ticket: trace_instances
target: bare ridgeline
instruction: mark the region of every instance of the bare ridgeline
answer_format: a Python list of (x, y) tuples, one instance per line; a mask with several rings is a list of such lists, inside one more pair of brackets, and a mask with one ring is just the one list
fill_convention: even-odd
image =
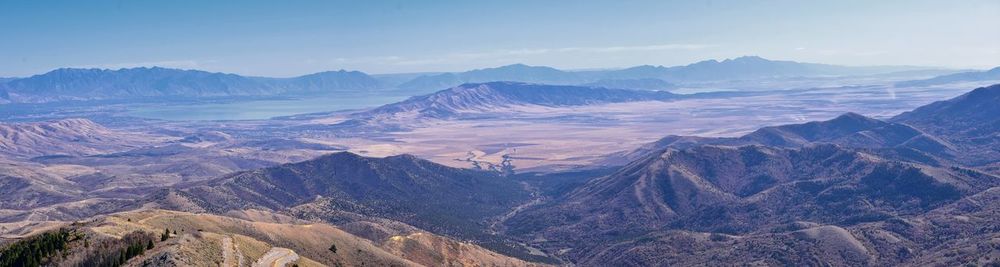
[[(1000, 258), (1000, 84), (1000, 69), (972, 72), (931, 69), (860, 68), (745, 58), (672, 67), (644, 66), (620, 70), (574, 72), (523, 65), (412, 77), (341, 71), (278, 79), (156, 68), (112, 70), (63, 69), (32, 77), (0, 81), (0, 101), (9, 107), (0, 130), (0, 266), (167, 266), (250, 265), (347, 266), (606, 266), (721, 265), (946, 266), (995, 264)], [(303, 97), (361, 90), (373, 94), (410, 91), (411, 98), (377, 107), (241, 121), (165, 121), (128, 116), (134, 105), (190, 104), (197, 99), (255, 100), (267, 97)]]

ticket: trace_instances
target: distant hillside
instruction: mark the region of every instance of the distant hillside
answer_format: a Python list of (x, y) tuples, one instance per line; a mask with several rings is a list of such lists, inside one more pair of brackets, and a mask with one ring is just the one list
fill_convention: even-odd
[(82, 155), (104, 153), (128, 148), (143, 143), (140, 139), (121, 132), (114, 131), (86, 119), (64, 119), (55, 121), (31, 123), (0, 123), (0, 155), (19, 157), (33, 157), (47, 155)]
[[(669, 148), (684, 149), (701, 145), (724, 145), (731, 146), (754, 145), (789, 148), (795, 148), (812, 144), (829, 143), (851, 148), (874, 149), (890, 149), (885, 153), (910, 153), (909, 157), (918, 157), (933, 156), (951, 159), (957, 152), (955, 147), (947, 141), (906, 124), (882, 121), (854, 113), (847, 113), (829, 120), (804, 123), (764, 127), (740, 137), (726, 138), (716, 138), (689, 136), (668, 136), (629, 152), (616, 154), (607, 160), (607, 164), (621, 164), (641, 158), (648, 154)], [(924, 163), (936, 162), (935, 159)]]
[(993, 164), (1000, 160), (1000, 150), (995, 149), (1000, 146), (1000, 90), (1000, 84), (979, 88), (949, 100), (935, 102), (891, 118), (890, 121), (910, 125), (956, 145), (963, 152), (957, 156), (969, 164), (977, 165), (982, 164)]
[(604, 88), (595, 87), (549, 85), (512, 82), (491, 82), (478, 84), (465, 84), (427, 95), (414, 97), (401, 102), (390, 104), (353, 115), (358, 118), (384, 117), (401, 114), (410, 114), (438, 118), (450, 117), (465, 112), (490, 111), (515, 106), (531, 105), (548, 106), (573, 106), (594, 104), (662, 100), (676, 99), (677, 95), (666, 92), (660, 92)]
[(1000, 131), (1000, 91), (1000, 84), (978, 88), (962, 95), (951, 99), (932, 103), (898, 115), (890, 119), (893, 121), (906, 123), (938, 135), (947, 136), (956, 138), (973, 137), (980, 134), (992, 135)]
[(809, 143), (821, 140), (830, 140), (861, 131), (884, 126), (888, 124), (884, 122), (854, 113), (847, 113), (831, 120), (770, 127), (764, 127), (742, 137), (740, 139), (762, 144), (774, 146), (800, 146)]
[(215, 73), (193, 70), (183, 70), (154, 67), (113, 70), (91, 69), (58, 69), (47, 73), (9, 81), (0, 85), (0, 96), (10, 102), (35, 103), (76, 100), (128, 99), (166, 97), (186, 98), (203, 97), (260, 96), (328, 93), (340, 90), (370, 90), (380, 88), (379, 81), (361, 72), (349, 71), (324, 72), (292, 78), (268, 78), (246, 77), (234, 74)]
[(870, 118), (854, 113), (848, 113), (832, 120), (770, 127), (765, 127), (737, 139), (735, 144), (757, 144), (784, 147), (798, 147), (813, 143), (831, 143), (853, 148), (867, 148), (871, 149), (884, 148), (900, 148), (946, 158), (951, 158), (957, 152), (951, 143), (936, 136), (925, 132), (906, 124), (886, 122)]
[(967, 72), (945, 75), (923, 80), (919, 80), (907, 81), (896, 83), (896, 86), (902, 87), (915, 86), (927, 86), (961, 82), (993, 81), (1000, 81), (1000, 66), (987, 71), (973, 72)]

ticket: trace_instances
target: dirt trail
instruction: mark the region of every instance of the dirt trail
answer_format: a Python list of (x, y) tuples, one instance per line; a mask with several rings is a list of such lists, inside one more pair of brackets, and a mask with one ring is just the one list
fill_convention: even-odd
[(244, 266), (244, 262), (243, 255), (236, 250), (236, 246), (233, 241), (232, 237), (226, 236), (221, 240), (222, 244), (221, 246), (224, 260), (222, 266), (228, 267), (235, 266)]
[(289, 264), (298, 260), (299, 256), (295, 252), (291, 250), (286, 248), (282, 248), (274, 247), (259, 259), (252, 265), (255, 267), (283, 267)]

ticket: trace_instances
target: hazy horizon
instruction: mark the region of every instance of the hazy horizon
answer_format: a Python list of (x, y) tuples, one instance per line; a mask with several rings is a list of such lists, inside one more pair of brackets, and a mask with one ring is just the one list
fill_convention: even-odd
[(1000, 65), (1000, 31), (983, 25), (1000, 25), (1000, 1), (972, 1), (956, 4), (940, 1), (801, 3), (793, 1), (737, 2), (680, 2), (642, 1), (623, 3), (530, 2), (520, 1), (498, 3), (449, 1), (426, 3), (400, 1), (374, 2), (300, 2), (293, 5), (280, 5), (263, 2), (224, 3), (184, 2), (161, 3), (116, 1), (68, 2), (47, 5), (34, 2), (5, 3), (0, 11), (0, 23), (10, 26), (3, 33), (10, 41), (0, 45), (0, 77), (24, 77), (62, 67), (119, 68), (149, 66), (202, 70), (254, 76), (287, 77), (329, 70), (355, 70), (372, 73), (454, 72), (520, 63), (567, 69), (621, 68), (639, 65), (683, 65), (703, 60), (755, 55), (770, 59), (853, 66), (900, 65), (985, 69)]
[[(159, 65), (112, 66), (67, 66), (59, 67), (41, 72), (22, 76), (0, 76), (0, 78), (26, 78), (31, 76), (43, 74), (60, 69), (95, 69), (116, 71), (119, 70), (141, 68), (159, 68), (202, 71), (240, 75), (250, 77), (279, 78), (291, 78), (323, 72), (350, 71), (358, 71), (370, 75), (398, 75), (415, 74), (453, 73), (498, 68), (516, 65), (525, 65), (533, 67), (553, 67), (546, 65), (538, 65), (516, 62), (514, 63), (469, 69), (454, 70), (448, 71), (429, 71), (376, 73), (358, 69), (335, 69), (319, 70), (312, 72), (278, 76), (256, 75), (250, 75), (242, 73), (219, 71), (215, 71), (193, 67), (188, 67), (180, 66), (176, 67)], [(673, 65), (651, 64), (642, 64), (626, 66), (608, 67), (578, 68), (555, 68), (562, 71), (575, 72), (617, 70), (641, 66), (653, 66), (672, 67), (683, 66), (705, 61), (715, 60), (720, 62), (735, 59), (742, 57), (755, 57), (755, 55), (746, 55), (742, 56), (729, 58), (710, 58), (692, 62)], [(994, 68), (989, 66), (982, 68), (955, 68), (940, 66), (912, 65), (883, 65), (837, 65), (837, 66), (860, 67), (918, 67), (937, 68), (959, 70), (984, 70)], [(828, 64), (821, 62), (809, 62), (767, 58), (763, 58), (772, 61), (789, 61), (801, 63), (820, 64)]]

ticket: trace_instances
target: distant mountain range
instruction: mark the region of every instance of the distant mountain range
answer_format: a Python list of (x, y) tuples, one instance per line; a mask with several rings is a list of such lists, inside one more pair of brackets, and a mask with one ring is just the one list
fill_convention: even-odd
[(177, 97), (175, 98), (257, 96), (322, 94), (340, 91), (374, 90), (380, 88), (379, 81), (363, 73), (354, 71), (338, 71), (324, 72), (292, 78), (270, 78), (248, 77), (233, 74), (215, 73), (193, 70), (183, 70), (154, 67), (113, 70), (89, 69), (59, 69), (43, 74), (9, 81), (0, 85), (0, 97), (8, 102), (23, 103), (36, 103), (75, 100), (92, 100)]
[(875, 66), (869, 67), (854, 67), (787, 61), (770, 60), (755, 56), (746, 56), (737, 58), (719, 61), (715, 60), (707, 60), (683, 66), (668, 67), (660, 66), (640, 66), (606, 73), (605, 76), (611, 78), (658, 78), (668, 81), (696, 81), (737, 80), (788, 77), (823, 76), (840, 76), (873, 74), (912, 70), (921, 68), (909, 67)]
[(284, 96), (330, 94), (347, 91), (406, 90), (416, 94), (448, 88), (467, 83), (479, 83), (499, 81), (508, 81), (562, 85), (583, 85), (625, 89), (669, 90), (679, 83), (707, 81), (756, 79), (790, 77), (864, 75), (926, 69), (918, 67), (853, 67), (769, 60), (753, 56), (747, 56), (720, 61), (709, 60), (683, 66), (668, 67), (658, 66), (641, 66), (617, 70), (579, 71), (566, 71), (548, 67), (519, 64), (454, 73), (422, 74), (392, 74), (370, 75), (356, 71), (330, 71), (290, 78), (270, 78), (241, 76), (236, 74), (216, 73), (194, 70), (183, 70), (154, 67), (112, 70), (92, 69), (59, 69), (35, 76), (0, 81), (0, 103), (39, 103), (75, 100), (154, 99), (248, 96)]
[(939, 76), (930, 79), (907, 81), (896, 83), (896, 86), (904, 87), (909, 86), (927, 86), (961, 82), (993, 81), (1000, 81), (1000, 66), (987, 71), (964, 72)]
[(787, 61), (774, 61), (755, 56), (746, 56), (722, 61), (708, 60), (682, 66), (667, 67), (646, 65), (617, 70), (583, 71), (564, 71), (548, 67), (530, 66), (519, 64), (455, 73), (448, 73), (422, 76), (400, 85), (400, 88), (412, 90), (425, 90), (429, 88), (445, 88), (465, 83), (477, 83), (495, 81), (514, 81), (562, 85), (605, 84), (615, 80), (619, 84), (634, 84), (648, 82), (652, 79), (662, 80), (670, 83), (791, 77), (820, 76), (840, 76), (876, 74), (925, 69), (920, 67), (890, 66), (854, 67)]

